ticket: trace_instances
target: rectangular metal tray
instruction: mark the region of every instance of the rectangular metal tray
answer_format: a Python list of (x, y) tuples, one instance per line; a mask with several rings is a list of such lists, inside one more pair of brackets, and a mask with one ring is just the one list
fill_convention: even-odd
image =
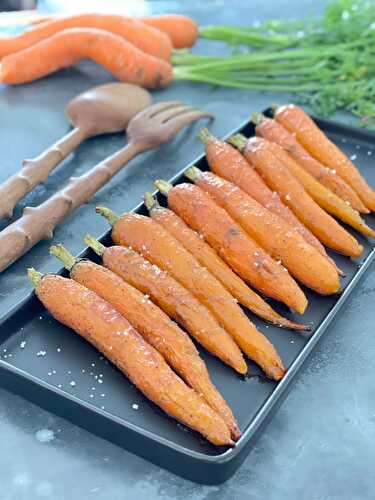
[[(290, 389), (303, 363), (374, 259), (375, 253), (371, 242), (353, 232), (365, 249), (360, 262), (334, 254), (334, 259), (347, 275), (342, 281), (343, 294), (330, 297), (322, 297), (308, 290), (309, 307), (303, 317), (288, 315), (309, 324), (313, 332), (304, 334), (283, 330), (267, 325), (249, 313), (251, 318), (276, 347), (288, 368), (287, 376), (278, 384), (264, 378), (256, 366), (249, 361), (250, 378), (242, 379), (216, 359), (199, 347), (214, 382), (228, 402), (239, 421), (243, 434), (235, 448), (229, 450), (212, 446), (195, 433), (178, 424), (140, 394), (138, 390), (127, 381), (125, 377), (84, 340), (51, 318), (33, 293), (28, 296), (0, 320), (0, 383), (3, 387), (20, 394), (37, 404), (70, 420), (76, 424), (127, 449), (177, 474), (199, 483), (218, 484), (229, 478), (245, 459), (257, 437)], [(356, 162), (370, 183), (375, 186), (375, 169), (371, 167), (375, 154), (373, 133), (317, 119), (319, 126), (348, 154), (357, 156)], [(252, 124), (246, 123), (230, 133), (241, 132), (248, 136), (255, 134)], [(187, 181), (182, 174), (188, 164), (170, 181), (174, 184)], [(200, 169), (208, 169), (203, 155), (194, 162)], [(88, 249), (80, 255), (97, 261), (96, 256)], [(289, 315), (287, 309), (271, 301), (272, 305), (282, 313)], [(371, 226), (375, 227), (375, 215), (365, 217)], [(133, 211), (146, 214), (145, 208), (141, 203)], [(106, 245), (111, 241), (107, 232), (101, 239)], [(163, 197), (159, 197), (160, 203), (165, 204)]]

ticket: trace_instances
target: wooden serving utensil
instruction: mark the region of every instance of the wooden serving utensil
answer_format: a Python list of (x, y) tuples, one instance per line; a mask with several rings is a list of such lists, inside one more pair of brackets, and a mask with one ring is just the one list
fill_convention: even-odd
[(99, 135), (124, 131), (131, 118), (150, 105), (152, 101), (151, 96), (145, 89), (131, 84), (115, 82), (95, 87), (81, 94), (68, 103), (66, 110), (66, 115), (73, 128), (70, 132), (37, 157), (29, 160), (24, 160), (22, 169), (0, 185), (0, 220), (11, 217), (15, 206), (21, 199), (37, 185), (45, 181), (52, 170), (87, 138)]
[(127, 129), (128, 143), (121, 149), (95, 166), (88, 172), (79, 177), (71, 178), (67, 186), (55, 194), (37, 207), (26, 207), (21, 218), (12, 223), (0, 232), (0, 272), (6, 268), (41, 240), (52, 238), (54, 228), (83, 203), (87, 203), (96, 192), (103, 186), (134, 157), (140, 153), (156, 148), (172, 139), (181, 128), (201, 118), (211, 118), (212, 114), (184, 105), (176, 100), (155, 104), (138, 113), (130, 122)]

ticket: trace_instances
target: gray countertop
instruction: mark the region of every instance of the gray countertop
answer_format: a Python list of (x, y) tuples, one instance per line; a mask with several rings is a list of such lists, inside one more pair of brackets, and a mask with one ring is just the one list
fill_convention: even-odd
[[(358, 500), (374, 499), (375, 484), (373, 468), (375, 457), (375, 392), (373, 384), (375, 368), (374, 305), (375, 293), (375, 276), (373, 266), (357, 288), (306, 364), (290, 394), (234, 477), (221, 486), (200, 486), (177, 477), (55, 416), (4, 390), (0, 390), (0, 428), (1, 442), (0, 465), (1, 500), (31, 500), (40, 498), (113, 500), (122, 499), (239, 499)], [(16, 88), (0, 88), (0, 149), (1, 153), (0, 182), (16, 169), (23, 158), (34, 156), (68, 130), (62, 110), (65, 103), (76, 94), (93, 85), (109, 81), (107, 74), (87, 62), (32, 85)], [(106, 201), (114, 210), (123, 211), (134, 206), (156, 177), (169, 178), (201, 152), (201, 146), (195, 138), (199, 124), (181, 133), (171, 144), (137, 159), (96, 196), (92, 203), (78, 210), (55, 234), (55, 241), (65, 242), (74, 253), (82, 249), (82, 233), (102, 234), (106, 229), (105, 222), (95, 218), (82, 229), (80, 220), (95, 204)], [(217, 116), (212, 128), (218, 135), (226, 133), (247, 118), (251, 111), (264, 109), (271, 101), (287, 102), (288, 96), (223, 89), (212, 89), (206, 86), (177, 83), (166, 91), (155, 93), (155, 100), (181, 99), (214, 112)], [(252, 2), (244, 1), (226, 2), (152, 2), (156, 11), (179, 11), (193, 15), (201, 24), (230, 23), (244, 24), (269, 17), (297, 16), (320, 11), (326, 2), (287, 0)], [(37, 189), (27, 197), (26, 203), (36, 205), (45, 199), (73, 173), (77, 175), (117, 149), (124, 142), (121, 135), (91, 139), (53, 173), (46, 185)], [(44, 242), (0, 276), (0, 317), (29, 291), (23, 270), (31, 264), (43, 271), (55, 271), (59, 265), (48, 256), (48, 242)]]

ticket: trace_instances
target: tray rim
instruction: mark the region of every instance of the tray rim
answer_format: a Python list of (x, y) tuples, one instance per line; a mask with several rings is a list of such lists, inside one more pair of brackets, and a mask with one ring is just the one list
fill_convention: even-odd
[[(284, 392), (290, 387), (297, 373), (345, 302), (375, 258), (375, 248), (373, 248), (363, 262), (351, 281), (346, 287), (333, 307), (325, 317), (320, 325), (310, 337), (305, 345), (290, 366), (286, 374), (281, 381), (277, 383), (273, 391), (240, 437), (234, 448), (230, 448), (216, 455), (209, 455), (189, 449), (168, 439), (153, 433), (130, 422), (126, 422), (119, 417), (61, 389), (11, 364), (0, 358), (0, 369), (24, 378), (30, 383), (36, 384), (40, 389), (51, 391), (57, 396), (64, 398), (86, 410), (91, 411), (121, 426), (163, 446), (167, 447), (190, 458), (194, 458), (201, 463), (212, 464), (223, 464), (233, 461), (245, 448), (279, 401)], [(338, 122), (315, 117), (309, 114), (312, 119), (325, 130), (329, 130), (335, 133), (335, 129), (346, 135), (364, 140), (371, 141), (375, 140), (375, 134), (370, 131)], [(26, 306), (29, 301), (34, 300), (36, 296), (34, 290), (29, 293), (0, 318), (0, 327), (10, 320), (20, 309)], [(205, 156), (204, 152), (187, 164), (173, 176), (168, 181), (173, 184), (184, 175), (187, 168), (202, 160)], [(251, 122), (250, 117), (222, 137), (224, 140), (241, 130)], [(145, 204), (141, 202), (128, 211), (131, 213), (139, 211)], [(100, 241), (108, 237), (110, 229), (98, 237)], [(76, 257), (83, 257), (87, 252), (89, 247), (85, 247)], [(65, 268), (60, 268), (55, 274), (66, 274)], [(271, 108), (267, 108), (263, 113), (268, 115)], [(160, 191), (155, 189), (152, 194), (156, 194)]]

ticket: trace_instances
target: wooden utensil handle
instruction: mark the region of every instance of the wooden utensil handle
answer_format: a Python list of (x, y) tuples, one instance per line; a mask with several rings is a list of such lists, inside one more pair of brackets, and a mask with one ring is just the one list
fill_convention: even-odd
[(75, 178), (71, 178), (67, 186), (37, 207), (26, 207), (21, 218), (8, 226), (0, 233), (0, 273), (41, 240), (52, 238), (55, 227), (77, 208), (84, 203), (88, 202), (97, 191), (103, 186), (131, 159), (146, 148), (137, 144), (130, 143), (122, 149), (96, 166), (84, 175)]
[(21, 199), (37, 185), (45, 181), (52, 170), (86, 138), (86, 131), (75, 127), (74, 129), (36, 158), (23, 161), (22, 169), (18, 173), (7, 179), (4, 183), (0, 185), (0, 219), (11, 217), (15, 206)]

